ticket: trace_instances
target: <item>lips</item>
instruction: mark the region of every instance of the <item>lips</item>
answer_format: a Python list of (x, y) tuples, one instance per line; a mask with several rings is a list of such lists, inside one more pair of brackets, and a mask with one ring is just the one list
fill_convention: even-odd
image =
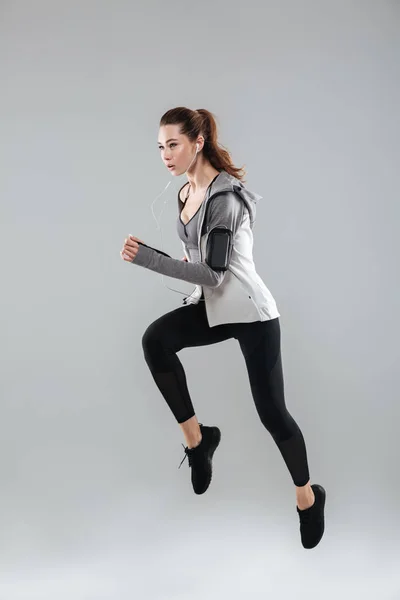
[(168, 170), (169, 169), (174, 168), (174, 165), (167, 165)]

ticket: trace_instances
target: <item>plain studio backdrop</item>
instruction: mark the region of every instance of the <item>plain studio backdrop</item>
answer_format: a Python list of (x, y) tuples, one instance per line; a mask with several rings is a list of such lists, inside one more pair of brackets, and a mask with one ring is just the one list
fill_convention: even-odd
[[(0, 4), (1, 132), (1, 271), (0, 600), (178, 600), (265, 598), (394, 600), (400, 598), (399, 435), (399, 207), (399, 2), (329, 1), (171, 2), (4, 0)], [(264, 197), (258, 204), (254, 251), (256, 268), (277, 301), (281, 319), (286, 402), (305, 437), (312, 481), (327, 489), (326, 534), (318, 547), (308, 552), (301, 547), (293, 483), (274, 442), (257, 417), (243, 359), (236, 339), (208, 347), (185, 349), (180, 354), (199, 421), (220, 426), (223, 439), (214, 461), (214, 479), (205, 496), (194, 495), (187, 461), (177, 470), (183, 455), (183, 435), (155, 384), (142, 355), (141, 337), (149, 324), (161, 315), (182, 305), (183, 295), (167, 290), (158, 274), (122, 261), (119, 253), (129, 233), (181, 260), (183, 252), (176, 230), (176, 193), (187, 178), (176, 178), (154, 207), (156, 217), (162, 211), (162, 241), (149, 205), (171, 178), (161, 161), (157, 144), (159, 119), (166, 110), (179, 105), (208, 109), (217, 115), (221, 143), (230, 149), (235, 165), (247, 165), (247, 186)], [(194, 285), (165, 277), (165, 283), (187, 295)]]

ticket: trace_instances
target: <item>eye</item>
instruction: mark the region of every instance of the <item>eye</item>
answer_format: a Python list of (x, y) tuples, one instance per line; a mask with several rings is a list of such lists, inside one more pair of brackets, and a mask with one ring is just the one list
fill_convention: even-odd
[[(170, 149), (171, 148), (177, 145), (177, 143), (173, 142), (169, 144)], [(163, 146), (158, 146), (158, 149), (161, 150), (163, 149)]]

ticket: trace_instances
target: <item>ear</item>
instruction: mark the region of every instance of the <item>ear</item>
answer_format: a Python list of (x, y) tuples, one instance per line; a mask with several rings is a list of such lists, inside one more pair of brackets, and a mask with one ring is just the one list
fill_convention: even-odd
[(198, 136), (197, 140), (196, 141), (196, 148), (198, 149), (198, 153), (199, 152), (203, 149), (205, 141), (203, 136)]

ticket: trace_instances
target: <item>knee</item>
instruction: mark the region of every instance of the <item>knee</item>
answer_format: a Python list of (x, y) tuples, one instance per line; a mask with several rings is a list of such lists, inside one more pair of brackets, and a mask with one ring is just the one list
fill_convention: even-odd
[(265, 413), (261, 416), (261, 420), (264, 426), (269, 432), (276, 443), (285, 441), (292, 437), (296, 430), (296, 424), (290, 416), (288, 412), (275, 413), (265, 414)]
[(143, 332), (141, 343), (142, 341), (142, 347), (144, 351), (147, 347), (148, 347), (151, 342), (152, 337), (153, 337), (151, 329), (151, 325), (147, 327), (147, 329)]
[(171, 354), (170, 345), (165, 333), (163, 333), (161, 328), (152, 323), (145, 331), (142, 337), (142, 347), (145, 360), (150, 368), (153, 370), (164, 368), (167, 357)]
[(145, 354), (149, 354), (154, 353), (155, 349), (160, 343), (160, 337), (157, 332), (156, 328), (154, 326), (154, 322), (147, 327), (147, 328), (142, 336), (142, 348)]

